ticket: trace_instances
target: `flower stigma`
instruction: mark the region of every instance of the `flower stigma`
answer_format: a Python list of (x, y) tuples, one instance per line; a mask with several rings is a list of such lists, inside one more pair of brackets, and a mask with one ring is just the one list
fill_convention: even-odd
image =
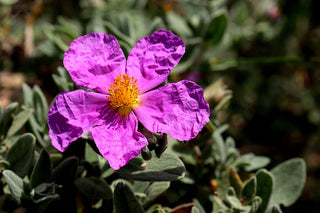
[(137, 107), (138, 106), (140, 102), (139, 95), (141, 94), (139, 89), (137, 85), (138, 85), (137, 81), (138, 80), (133, 77), (129, 77), (129, 75), (127, 74), (119, 74), (115, 79), (113, 83), (111, 84), (109, 90), (108, 88), (109, 93), (107, 97), (110, 102), (110, 107), (117, 110), (118, 111), (120, 115), (125, 116), (129, 114), (133, 108)]

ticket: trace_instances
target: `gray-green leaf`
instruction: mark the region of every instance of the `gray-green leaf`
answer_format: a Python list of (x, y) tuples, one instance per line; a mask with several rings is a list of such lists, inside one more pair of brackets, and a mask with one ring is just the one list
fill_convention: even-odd
[(134, 194), (131, 190), (128, 185), (127, 185), (123, 182), (119, 182), (116, 186), (114, 192), (114, 200), (115, 208), (117, 213), (142, 213), (146, 212), (144, 210), (137, 199)]
[(274, 180), (273, 175), (269, 172), (267, 170), (263, 169), (264, 170), (260, 170), (256, 175), (257, 181), (257, 188), (256, 195), (260, 197), (262, 200), (262, 202), (259, 208), (258, 212), (263, 212), (267, 209), (270, 198), (274, 187)]
[(27, 174), (29, 170), (30, 170), (33, 163), (34, 155), (35, 137), (31, 134), (29, 133), (25, 133), (27, 134), (22, 135), (17, 141), (9, 150), (6, 156), (6, 160), (10, 163), (10, 166), (11, 170), (15, 172), (18, 176), (23, 177)]
[(13, 135), (21, 129), (22, 127), (27, 121), (31, 115), (33, 111), (33, 109), (26, 109), (20, 112), (15, 116), (14, 117), (13, 121), (7, 133), (7, 137), (9, 137)]
[(247, 181), (243, 188), (241, 196), (245, 203), (249, 204), (255, 197), (257, 188), (257, 181), (256, 177), (253, 177)]
[(22, 199), (27, 197), (27, 195), (24, 191), (26, 184), (20, 177), (10, 170), (5, 170), (4, 172), (3, 170), (3, 175), (7, 183), (12, 196), (18, 203), (19, 204), (20, 204)]
[(214, 45), (219, 43), (223, 37), (225, 31), (227, 26), (227, 22), (228, 22), (226, 13), (223, 11), (218, 14), (213, 16), (210, 21), (205, 32), (204, 36), (204, 40), (206, 44), (210, 45)]
[(82, 178), (76, 179), (75, 184), (83, 194), (85, 194), (88, 198), (92, 200), (107, 199), (112, 198), (112, 193), (111, 189), (107, 183), (102, 179), (95, 177), (89, 177), (87, 178)]
[(147, 205), (154, 200), (161, 194), (169, 188), (170, 184), (170, 182), (166, 182), (168, 181), (164, 182), (155, 182), (150, 185), (147, 189), (145, 193), (146, 193), (146, 197), (143, 201), (143, 204), (144, 206)]
[[(184, 177), (185, 169), (183, 162), (176, 156), (168, 153), (163, 153), (160, 158), (153, 156), (151, 160), (145, 161), (139, 156), (133, 159), (125, 166), (121, 168), (117, 171), (120, 175), (131, 179), (145, 181), (172, 181), (177, 180)], [(141, 165), (144, 163), (145, 167)]]
[(52, 165), (51, 160), (49, 154), (46, 150), (43, 149), (40, 153), (39, 159), (37, 161), (34, 167), (30, 177), (30, 183), (32, 188), (34, 188), (42, 183), (47, 183), (51, 182), (52, 169)]
[(287, 207), (293, 204), (299, 197), (304, 187), (306, 179), (306, 166), (304, 160), (300, 158), (295, 158), (286, 161), (280, 164), (271, 170), (274, 177), (275, 186), (274, 191), (272, 195), (270, 203), (273, 205), (282, 204)]

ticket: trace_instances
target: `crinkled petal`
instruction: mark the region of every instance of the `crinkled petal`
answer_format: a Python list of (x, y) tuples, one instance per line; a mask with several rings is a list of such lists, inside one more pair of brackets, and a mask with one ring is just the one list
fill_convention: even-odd
[(65, 53), (63, 62), (71, 77), (75, 83), (79, 86), (87, 88), (103, 93), (107, 93), (107, 89), (118, 75), (125, 72), (126, 59), (116, 38), (112, 35), (108, 35), (104, 33), (93, 33), (79, 37), (70, 44), (70, 48)]
[(110, 110), (107, 105), (108, 104), (108, 100), (106, 96), (102, 94), (81, 90), (77, 90), (70, 92), (64, 92), (59, 95), (56, 99), (53, 105), (49, 110), (48, 117), (49, 135), (52, 141), (52, 145), (60, 151), (65, 151), (70, 144), (72, 142), (81, 136), (84, 131), (88, 130), (95, 125), (99, 125), (104, 122), (103, 116), (108, 116)]
[(95, 127), (92, 129), (90, 131), (98, 148), (100, 152), (108, 161), (111, 167), (116, 170), (125, 165), (133, 158), (139, 155), (142, 148), (146, 146), (148, 143), (145, 137), (139, 132), (137, 132), (137, 119), (133, 113), (131, 113), (125, 118), (118, 115), (115, 110), (114, 114), (107, 117), (107, 120), (105, 125)]
[(177, 83), (168, 84), (164, 86), (141, 95), (141, 105), (134, 110), (139, 121), (148, 129), (152, 132), (168, 133), (174, 138), (180, 140), (189, 140), (195, 137), (201, 130), (205, 124), (209, 121), (210, 111), (208, 103), (203, 99), (203, 90), (200, 86), (193, 82), (185, 80)]
[(155, 32), (150, 36), (145, 37), (138, 41), (137, 43), (131, 51), (128, 57), (127, 64), (127, 75), (135, 77), (138, 81), (138, 85), (141, 92), (147, 91), (159, 85), (164, 82), (167, 78), (172, 68), (176, 66), (182, 57), (185, 51), (185, 46), (183, 40), (174, 34), (170, 31), (166, 31), (161, 29)]

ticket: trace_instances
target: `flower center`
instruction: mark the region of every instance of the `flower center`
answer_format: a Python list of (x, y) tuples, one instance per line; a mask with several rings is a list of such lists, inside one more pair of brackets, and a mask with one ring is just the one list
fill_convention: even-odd
[(129, 114), (132, 109), (138, 106), (140, 102), (139, 95), (141, 94), (139, 89), (137, 85), (138, 85), (137, 80), (127, 74), (119, 74), (115, 79), (108, 90), (109, 92), (108, 99), (110, 102), (110, 107), (114, 109), (118, 110), (119, 114), (124, 116)]

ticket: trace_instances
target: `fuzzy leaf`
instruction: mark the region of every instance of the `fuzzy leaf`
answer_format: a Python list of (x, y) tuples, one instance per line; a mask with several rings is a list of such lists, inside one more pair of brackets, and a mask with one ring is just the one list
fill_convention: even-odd
[(4, 138), (6, 135), (12, 123), (14, 117), (14, 113), (16, 112), (18, 107), (18, 103), (14, 102), (13, 101), (2, 113), (1, 111), (0, 120), (0, 140)]
[(33, 109), (26, 109), (20, 112), (15, 116), (14, 117), (12, 124), (9, 129), (7, 133), (7, 137), (9, 137), (13, 135), (21, 129), (22, 127), (27, 121), (31, 115), (33, 111)]
[(48, 105), (45, 97), (42, 91), (39, 86), (35, 85), (33, 89), (33, 106), (35, 110), (35, 114), (34, 112), (37, 121), (40, 125), (42, 127), (46, 126), (47, 120), (48, 110)]
[(267, 213), (282, 213), (282, 211), (278, 205), (274, 205), (276, 206), (273, 206), (269, 208), (268, 209), (266, 212)]
[(192, 201), (197, 209), (198, 209), (200, 213), (205, 213), (205, 210), (198, 200), (194, 198), (193, 200), (192, 198)]
[(252, 153), (248, 153), (240, 157), (237, 161), (233, 163), (234, 166), (238, 168), (242, 168), (246, 171), (249, 172), (258, 169), (262, 168), (269, 164), (270, 160), (268, 157), (262, 156), (256, 156)]
[(215, 131), (212, 135), (213, 138), (215, 142), (213, 145), (214, 147), (214, 153), (216, 161), (217, 161), (222, 164), (224, 164), (226, 160), (227, 156), (227, 151), (226, 146), (223, 139), (222, 135), (221, 135), (224, 130), (224, 127), (221, 127)]
[(263, 169), (264, 170), (260, 170), (256, 175), (257, 183), (257, 187), (256, 196), (259, 196), (262, 200), (262, 202), (259, 208), (258, 212), (263, 212), (267, 209), (270, 198), (274, 187), (274, 180), (273, 175), (269, 172), (267, 170)]
[(66, 70), (62, 67), (57, 67), (57, 70), (60, 75), (53, 74), (52, 77), (54, 81), (60, 89), (62, 91), (71, 91), (73, 88), (73, 84), (71, 78)]
[(192, 213), (200, 213), (200, 210), (196, 207), (192, 207), (191, 212)]
[(88, 143), (86, 143), (85, 152), (85, 158), (89, 163), (94, 164), (98, 164), (99, 162), (99, 160), (98, 155)]
[(34, 154), (35, 138), (32, 134), (28, 133), (21, 135), (17, 141), (9, 150), (6, 156), (6, 160), (9, 162), (11, 170), (15, 172), (18, 176), (23, 177), (26, 175), (31, 168), (33, 163), (34, 158)]
[(229, 180), (230, 186), (232, 186), (235, 191), (237, 196), (240, 196), (241, 195), (242, 187), (243, 189), (243, 184), (241, 180), (239, 175), (233, 167), (230, 167), (229, 170)]
[(216, 213), (220, 211), (223, 212), (224, 212), (228, 210), (228, 208), (218, 196), (212, 196), (213, 208), (213, 212), (217, 212)]
[(20, 204), (23, 198), (27, 197), (26, 193), (24, 191), (26, 187), (26, 183), (20, 177), (10, 170), (5, 170), (4, 172), (3, 170), (3, 175), (7, 183), (12, 196), (18, 203), (19, 204)]
[(56, 200), (60, 198), (59, 194), (57, 193), (56, 192), (57, 185), (54, 183), (42, 183), (35, 187), (32, 192), (33, 196), (32, 199), (34, 203), (41, 203), (42, 207), (45, 204), (47, 204), (54, 200)]
[(148, 187), (150, 183), (145, 181), (134, 181), (132, 188), (132, 189), (136, 194), (136, 192), (140, 193), (144, 193)]
[(170, 28), (174, 30), (177, 34), (183, 36), (183, 37), (187, 37), (192, 36), (192, 32), (185, 19), (174, 12), (170, 12), (166, 13), (166, 19), (168, 23)]
[(115, 208), (117, 213), (142, 213), (146, 212), (144, 210), (137, 199), (134, 194), (131, 190), (128, 185), (127, 185), (123, 182), (119, 182), (116, 186), (114, 192), (114, 200)]
[(78, 166), (78, 158), (74, 157), (70, 158), (65, 160), (61, 163), (53, 170), (52, 177), (55, 183), (63, 185), (66, 185), (74, 182), (74, 181)]
[(234, 189), (232, 187), (228, 189), (226, 199), (227, 197), (227, 200), (231, 205), (233, 208), (239, 210), (243, 212), (249, 212), (251, 208), (250, 206), (244, 206), (236, 196)]
[(90, 177), (86, 178), (82, 178), (76, 179), (75, 184), (82, 193), (92, 200), (107, 199), (112, 198), (112, 193), (111, 189), (107, 183), (102, 179), (100, 179), (96, 177)]
[[(121, 168), (117, 171), (120, 175), (131, 179), (145, 181), (172, 181), (177, 180), (183, 177), (185, 172), (185, 168), (183, 163), (177, 156), (167, 153), (163, 153), (160, 159), (154, 156), (150, 161), (145, 161), (139, 156), (133, 159), (125, 166)], [(142, 167), (140, 166), (146, 162), (146, 167)]]
[(145, 193), (146, 193), (146, 199), (143, 200), (143, 204), (144, 206), (148, 204), (154, 200), (161, 194), (169, 188), (170, 184), (170, 182), (166, 182), (168, 181), (164, 182), (155, 182), (150, 185), (147, 189)]
[(257, 188), (257, 181), (256, 177), (252, 177), (252, 178), (248, 180), (245, 184), (243, 188), (241, 197), (245, 202), (245, 203), (249, 204), (255, 197)]
[(273, 205), (282, 204), (287, 207), (293, 204), (299, 197), (304, 187), (306, 179), (306, 166), (304, 160), (300, 158), (295, 158), (286, 161), (280, 164), (271, 170), (274, 177), (275, 186), (274, 191), (271, 198), (270, 204)]
[(32, 96), (33, 98), (33, 92), (31, 88), (28, 84), (24, 83), (22, 86), (23, 91), (24, 105), (28, 107), (33, 108), (33, 104), (32, 106), (33, 103), (32, 98), (33, 100)]
[(256, 196), (252, 201), (251, 205), (251, 209), (250, 213), (254, 213), (258, 211), (260, 206), (262, 202), (262, 199), (260, 197)]
[(227, 21), (227, 16), (225, 12), (222, 12), (212, 17), (205, 32), (204, 37), (205, 43), (209, 45), (214, 45), (219, 43), (223, 37), (224, 33), (226, 29), (228, 20)]
[(34, 167), (30, 177), (30, 183), (32, 188), (34, 188), (42, 183), (47, 183), (51, 182), (52, 169), (52, 165), (50, 157), (48, 152), (44, 149), (40, 152), (40, 154), (39, 158), (37, 161)]

